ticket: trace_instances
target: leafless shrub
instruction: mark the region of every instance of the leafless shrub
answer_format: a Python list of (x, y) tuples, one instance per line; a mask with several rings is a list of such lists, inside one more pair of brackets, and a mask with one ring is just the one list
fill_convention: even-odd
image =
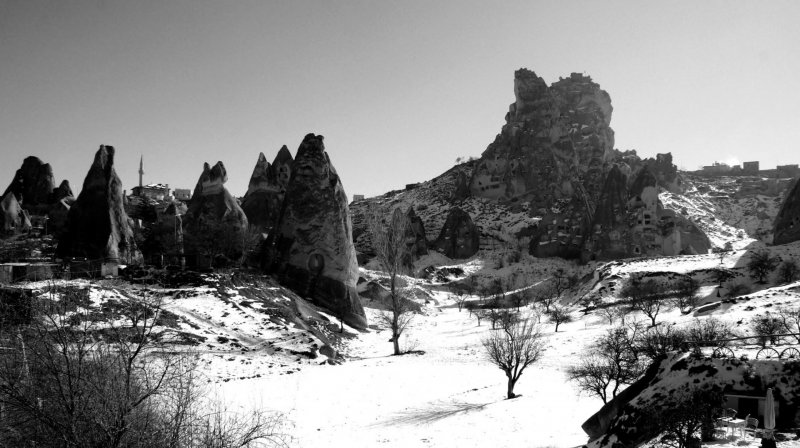
[[(52, 296), (35, 301), (33, 317), (29, 323), (0, 326), (0, 393), (3, 411), (0, 415), (0, 446), (75, 447), (79, 446), (176, 448), (209, 446), (232, 447), (264, 446), (268, 443), (279, 446), (290, 437), (271, 432), (282, 417), (255, 410), (249, 417), (230, 418), (236, 425), (220, 424), (229, 420), (228, 413), (208, 413), (206, 405), (199, 406), (199, 394), (196, 388), (196, 365), (190, 356), (166, 354), (163, 342), (167, 335), (156, 325), (163, 311), (160, 297), (132, 297), (117, 306), (96, 310), (83, 300), (81, 292), (69, 287), (51, 290)], [(213, 439), (221, 443), (205, 444)]]

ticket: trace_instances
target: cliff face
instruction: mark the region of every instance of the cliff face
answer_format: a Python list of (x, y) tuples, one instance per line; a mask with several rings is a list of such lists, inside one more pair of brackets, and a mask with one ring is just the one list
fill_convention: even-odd
[(526, 204), (531, 217), (541, 217), (540, 224), (531, 230), (530, 253), (540, 257), (557, 256), (567, 258), (610, 259), (644, 255), (673, 255), (706, 251), (711, 245), (700, 230), (682, 217), (664, 209), (658, 198), (659, 189), (680, 191), (681, 183), (670, 154), (660, 154), (654, 159), (641, 160), (634, 151), (621, 152), (614, 149), (614, 132), (610, 126), (612, 111), (610, 96), (587, 76), (576, 73), (549, 86), (532, 71), (521, 69), (515, 73), (514, 86), (515, 102), (511, 104), (501, 131), (483, 154), (468, 183), (471, 196), (512, 204)]
[(800, 239), (800, 182), (796, 182), (788, 192), (777, 216), (775, 220), (773, 244), (786, 244)]

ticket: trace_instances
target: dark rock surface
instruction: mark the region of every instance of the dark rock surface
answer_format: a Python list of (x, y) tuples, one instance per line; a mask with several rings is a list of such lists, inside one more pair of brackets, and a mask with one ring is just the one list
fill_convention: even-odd
[(54, 204), (66, 198), (73, 198), (74, 196), (72, 189), (68, 180), (63, 180), (59, 186), (53, 190), (50, 196), (49, 203)]
[(790, 189), (783, 202), (774, 223), (774, 231), (773, 244), (784, 244), (800, 240), (800, 182), (795, 182), (792, 188)]
[(469, 214), (457, 207), (452, 207), (448, 213), (447, 218), (439, 236), (432, 246), (441, 251), (448, 257), (458, 259), (468, 258), (474, 255), (479, 249), (479, 245), (480, 231), (474, 224)]
[(339, 178), (325, 150), (322, 136), (309, 134), (303, 139), (291, 168), (291, 173), (278, 226), (268, 244), (265, 255), (265, 269), (276, 274), (282, 284), (294, 290), (299, 294), (332, 311), (350, 325), (357, 328), (366, 328), (367, 322), (356, 288), (358, 269), (352, 238), (352, 227), (347, 198)]
[(183, 220), (185, 252), (194, 256), (193, 263), (199, 265), (212, 263), (215, 257), (222, 257), (232, 261), (242, 255), (242, 239), (248, 227), (247, 217), (237, 201), (223, 185), (227, 180), (227, 172), (222, 162), (218, 162), (212, 167), (206, 162), (196, 185), (185, 216)]
[(114, 157), (115, 151), (113, 147), (102, 145), (96, 153), (94, 160), (84, 181), (81, 193), (69, 209), (66, 228), (59, 241), (57, 254), (62, 257), (83, 257), (92, 261), (105, 261), (129, 264), (141, 261), (141, 255), (136, 247), (131, 226), (123, 205), (123, 190), (121, 181), (114, 169)]
[(413, 259), (426, 255), (428, 252), (428, 247), (424, 224), (421, 218), (417, 215), (411, 206), (406, 214), (409, 221), (409, 226), (408, 231), (409, 241), (413, 242), (410, 248), (410, 253)]
[(17, 170), (13, 180), (3, 194), (3, 197), (11, 191), (16, 197), (19, 203), (27, 207), (52, 203), (50, 196), (55, 187), (52, 167), (49, 164), (43, 163), (38, 157), (30, 156), (25, 158), (21, 167)]
[(252, 174), (247, 191), (242, 201), (241, 206), (247, 217), (249, 225), (261, 232), (269, 232), (276, 226), (285, 193), (286, 184), (279, 180), (279, 176), (285, 176), (290, 173), (291, 165), (291, 156), (287, 159), (282, 154), (283, 148), (276, 158), (277, 165), (270, 165), (263, 153), (259, 153), (259, 158)]

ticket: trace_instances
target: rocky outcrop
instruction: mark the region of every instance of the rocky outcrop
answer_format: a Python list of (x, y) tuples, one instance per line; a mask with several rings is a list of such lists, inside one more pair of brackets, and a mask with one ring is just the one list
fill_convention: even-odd
[(59, 186), (53, 190), (50, 196), (49, 203), (54, 204), (66, 198), (70, 198), (74, 197), (74, 195), (68, 180), (63, 180)]
[(54, 179), (52, 167), (48, 164), (44, 163), (37, 157), (31, 156), (24, 159), (22, 166), (17, 170), (14, 178), (3, 195), (11, 194), (15, 196), (20, 206), (30, 215), (47, 217), (46, 232), (52, 234), (58, 238), (62, 233), (66, 224), (66, 219), (70, 204), (74, 201), (74, 196), (68, 181), (64, 179), (58, 187), (54, 189)]
[(123, 205), (123, 191), (121, 181), (114, 169), (114, 159), (115, 151), (113, 147), (102, 145), (97, 152), (83, 184), (81, 192), (68, 212), (66, 229), (60, 238), (57, 252), (60, 257), (83, 257), (92, 261), (115, 262), (125, 264), (140, 262), (141, 256), (134, 241), (132, 228)]
[(621, 446), (637, 446), (656, 437), (664, 429), (660, 422), (669, 418), (671, 413), (690, 404), (693, 397), (709, 397), (716, 394), (755, 396), (765, 396), (767, 388), (772, 388), (778, 409), (777, 414), (777, 427), (796, 427), (795, 419), (800, 409), (800, 361), (762, 360), (743, 360), (736, 358), (711, 358), (697, 357), (687, 353), (679, 353), (659, 361), (650, 367), (642, 377), (605, 405), (581, 426), (592, 440), (585, 446), (593, 448)]
[(21, 167), (17, 170), (13, 180), (6, 190), (3, 195), (4, 196), (10, 192), (14, 194), (19, 202), (26, 207), (49, 204), (52, 202), (50, 196), (55, 187), (52, 167), (49, 164), (43, 163), (38, 157), (30, 156), (25, 158)]
[(218, 162), (212, 167), (206, 162), (196, 185), (183, 222), (184, 228), (184, 242), (187, 255), (192, 255), (191, 264), (207, 265), (227, 263), (240, 257), (243, 249), (243, 238), (248, 226), (247, 217), (237, 201), (223, 185), (227, 180), (227, 172), (222, 162)]
[(646, 255), (663, 255), (670, 256), (688, 254), (707, 253), (711, 247), (711, 243), (707, 236), (690, 221), (671, 210), (664, 209), (659, 200), (659, 175), (651, 169), (651, 165), (645, 164), (627, 188), (627, 176), (622, 172), (630, 170), (615, 165), (607, 175), (606, 182), (601, 194), (592, 228), (591, 239), (584, 244), (588, 252), (599, 259), (612, 259)]
[(367, 322), (356, 288), (358, 269), (352, 238), (352, 226), (349, 212), (347, 195), (323, 145), (323, 137), (308, 133), (302, 141), (291, 169), (291, 177), (287, 187), (283, 207), (276, 230), (269, 240), (265, 255), (265, 270), (276, 274), (281, 283), (333, 312), (350, 325), (359, 328), (366, 328)]
[[(704, 251), (711, 245), (699, 229), (675, 213), (662, 213), (657, 193), (660, 188), (678, 191), (682, 185), (670, 154), (658, 154), (655, 159), (641, 160), (634, 151), (621, 152), (614, 149), (614, 133), (610, 126), (612, 111), (610, 96), (588, 76), (576, 73), (549, 86), (532, 71), (521, 69), (514, 74), (515, 103), (511, 104), (502, 131), (484, 152), (470, 180), (469, 188), (472, 196), (494, 200), (506, 204), (525, 204), (532, 218), (540, 218), (539, 224), (523, 231), (530, 236), (530, 253), (539, 257), (557, 256), (567, 258), (610, 259), (644, 255), (669, 255)], [(634, 200), (645, 188), (647, 201)], [(691, 236), (682, 239), (678, 235)]]
[(463, 200), (470, 196), (471, 193), (469, 185), (469, 179), (463, 170), (458, 172), (456, 183), (451, 199), (455, 201)]
[(2, 230), (2, 235), (13, 235), (28, 231), (31, 227), (30, 219), (27, 212), (20, 205), (14, 193), (9, 192), (4, 195), (0, 201), (0, 230)]
[(287, 147), (283, 145), (274, 159), (271, 167), (277, 182), (284, 192), (288, 186), (291, 177), (293, 161), (292, 155)]
[(410, 244), (409, 251), (413, 259), (415, 259), (428, 254), (428, 248), (424, 224), (421, 218), (414, 211), (413, 207), (409, 207), (407, 214), (407, 219), (409, 220), (408, 235)]
[(274, 164), (268, 163), (263, 153), (259, 153), (259, 158), (252, 174), (247, 191), (242, 201), (242, 207), (248, 219), (249, 225), (261, 232), (268, 233), (276, 226), (285, 193), (286, 184), (283, 180), (291, 171), (291, 154), (287, 159), (288, 149), (284, 146), (277, 156)]
[(773, 244), (784, 244), (800, 240), (800, 182), (795, 182), (791, 189), (790, 189), (783, 202), (774, 223), (774, 231)]
[(476, 254), (479, 249), (480, 231), (474, 224), (469, 214), (457, 207), (452, 207), (448, 213), (447, 218), (439, 236), (433, 244), (435, 248), (451, 258), (460, 259), (468, 258)]
[(530, 201), (533, 208), (537, 211), (551, 207), (555, 200), (569, 199), (582, 194), (582, 190), (597, 191), (602, 185), (605, 166), (613, 156), (613, 131), (609, 126), (612, 110), (610, 98), (590, 77), (575, 74), (548, 87), (545, 82), (532, 71), (521, 69), (515, 73), (514, 88), (516, 100), (510, 107), (502, 131), (484, 152), (470, 182), (471, 193), (476, 196), (504, 200)]

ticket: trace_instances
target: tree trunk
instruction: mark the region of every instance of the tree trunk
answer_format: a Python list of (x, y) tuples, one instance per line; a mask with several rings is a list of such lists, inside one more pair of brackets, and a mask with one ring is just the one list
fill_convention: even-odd
[(516, 397), (516, 396), (513, 391), (514, 389), (515, 382), (516, 381), (511, 378), (508, 379), (507, 390), (507, 397), (508, 399), (512, 399)]
[(400, 355), (399, 338), (399, 336), (394, 329), (393, 332), (393, 337), (394, 355)]

